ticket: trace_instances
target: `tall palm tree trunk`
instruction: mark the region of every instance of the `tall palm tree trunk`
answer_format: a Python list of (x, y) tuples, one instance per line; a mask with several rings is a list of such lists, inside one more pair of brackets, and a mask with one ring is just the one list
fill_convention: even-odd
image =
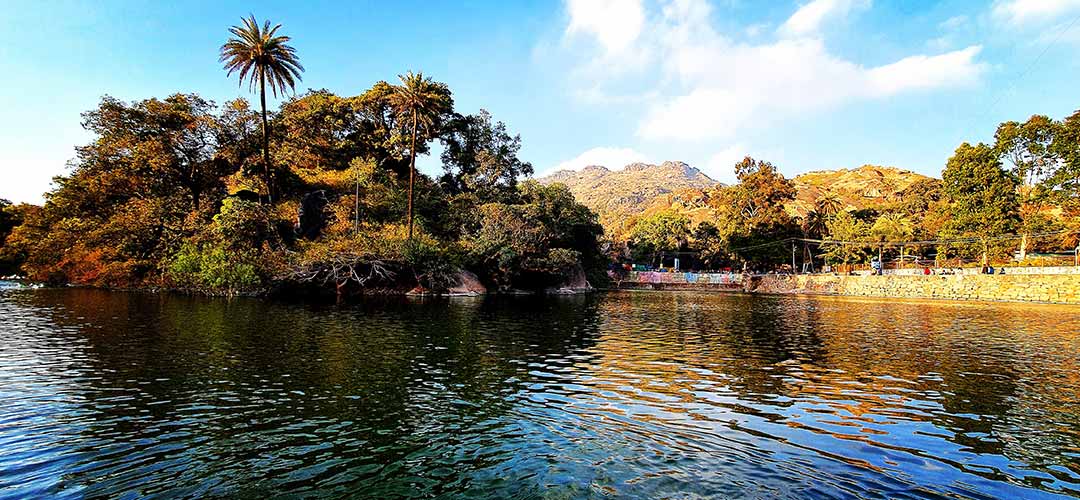
[(414, 217), (413, 210), (413, 198), (415, 174), (416, 141), (417, 131), (417, 118), (416, 109), (412, 110), (412, 130), (410, 152), (410, 171), (408, 191), (408, 204), (407, 208), (408, 230), (408, 239), (411, 243), (413, 235), (413, 221)]
[(268, 203), (272, 203), (273, 193), (269, 151), (269, 137), (265, 91), (265, 69), (260, 71), (260, 93), (263, 140), (263, 159), (265, 180), (267, 187), (267, 199)]

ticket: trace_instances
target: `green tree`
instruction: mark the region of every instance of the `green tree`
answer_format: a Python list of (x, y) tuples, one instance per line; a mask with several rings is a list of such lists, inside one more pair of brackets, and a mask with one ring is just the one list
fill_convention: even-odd
[(1059, 161), (1058, 167), (1044, 182), (1045, 189), (1054, 200), (1061, 204), (1066, 213), (1072, 216), (1080, 216), (1080, 109), (1062, 121), (1051, 145), (1052, 152)]
[(785, 204), (793, 201), (796, 193), (794, 184), (779, 173), (776, 167), (770, 163), (746, 157), (734, 166), (739, 184), (721, 189), (709, 203), (717, 209), (719, 226), (726, 235), (730, 246), (737, 251), (742, 248), (737, 257), (746, 261), (767, 262), (786, 262), (789, 252), (784, 246), (768, 243), (799, 235), (800, 229), (791, 216), (784, 208)]
[(161, 275), (162, 266), (186, 239), (205, 226), (226, 193), (226, 182), (256, 149), (250, 148), (252, 133), (250, 113), (242, 101), (229, 102), (224, 111), (196, 95), (177, 94), (166, 98), (127, 103), (105, 96), (97, 108), (83, 114), (83, 126), (95, 136), (89, 144), (77, 148), (70, 175), (55, 179), (56, 189), (47, 194), (41, 213), (27, 218), (30, 227), (19, 236), (26, 259), (23, 269), (35, 278), (91, 284), (132, 286)]
[(867, 250), (867, 243), (870, 236), (870, 228), (867, 223), (857, 218), (849, 210), (835, 215), (827, 224), (828, 238), (832, 243), (822, 244), (823, 255), (828, 259), (845, 264), (856, 263), (864, 261), (868, 255)]
[(19, 206), (12, 204), (9, 200), (0, 198), (0, 276), (11, 274), (15, 273), (22, 261), (17, 256), (17, 252), (8, 252), (6, 241), (8, 237), (14, 229), (23, 223), (25, 218), (22, 211)]
[(630, 233), (630, 241), (637, 251), (638, 255), (647, 254), (651, 255), (651, 259), (654, 263), (660, 252), (677, 251), (687, 241), (690, 235), (690, 221), (687, 216), (669, 208), (644, 217), (635, 222)]
[(389, 101), (397, 116), (397, 121), (408, 123), (410, 128), (410, 148), (407, 216), (408, 238), (412, 239), (414, 219), (415, 160), (417, 152), (417, 140), (422, 132), (426, 138), (432, 138), (444, 115), (452, 110), (453, 103), (450, 91), (445, 84), (436, 82), (420, 73), (410, 72), (399, 76), (401, 84), (395, 87), (394, 93), (389, 96)]
[(276, 150), (277, 164), (286, 165), (296, 170), (345, 170), (354, 158), (366, 156), (365, 116), (358, 109), (360, 102), (355, 98), (342, 97), (325, 90), (312, 90), (283, 103), (275, 119), (275, 130), (279, 130), (281, 141)]
[(1056, 134), (1057, 124), (1045, 115), (1034, 115), (1023, 123), (1010, 121), (999, 124), (995, 134), (994, 150), (1001, 159), (1010, 163), (1012, 172), (1022, 183), (1023, 187), (1032, 188), (1039, 184), (1045, 177), (1052, 175), (1058, 162), (1051, 147)]
[(901, 194), (901, 202), (895, 208), (902, 213), (911, 217), (919, 218), (929, 210), (931, 206), (938, 202), (943, 198), (943, 194), (940, 180), (932, 178), (924, 178), (913, 183), (903, 190)]
[(827, 223), (833, 216), (827, 216), (817, 210), (810, 210), (801, 220), (801, 226), (803, 233), (807, 238), (818, 239), (823, 237), (827, 231)]
[(719, 229), (713, 223), (706, 221), (702, 221), (694, 230), (692, 235), (693, 247), (698, 253), (699, 258), (706, 269), (713, 269), (719, 261), (723, 258), (724, 246), (724, 241)]
[(1043, 180), (1053, 176), (1059, 163), (1052, 147), (1059, 125), (1048, 117), (1043, 115), (1034, 115), (1023, 123), (1012, 121), (1001, 123), (996, 131), (994, 149), (1002, 160), (1011, 164), (1011, 172), (1021, 183), (1018, 189), (1019, 195), (1022, 238), (1019, 257), (1023, 259), (1027, 252), (1029, 234), (1045, 226), (1045, 217), (1042, 213), (1047, 198)]
[[(914, 235), (915, 231), (915, 224), (910, 218), (901, 213), (893, 212), (881, 214), (870, 228), (870, 235), (878, 245), (879, 253), (883, 253), (882, 245), (886, 243), (897, 243), (910, 241)], [(904, 256), (905, 247), (901, 247), (900, 252), (900, 259)]]
[(16, 215), (12, 209), (13, 205), (9, 200), (0, 198), (0, 247), (2, 247), (7, 235), (10, 234), (13, 228), (21, 223), (16, 217)]
[(186, 191), (192, 205), (197, 211), (207, 191), (222, 189), (221, 177), (236, 171), (242, 158), (233, 158), (218, 154), (220, 143), (237, 139), (237, 132), (215, 115), (216, 105), (193, 94), (175, 94), (163, 100), (150, 99), (128, 104), (110, 97), (103, 98), (98, 109), (83, 113), (83, 128), (99, 136), (92, 144), (77, 149), (80, 165), (89, 172), (108, 177), (120, 191), (102, 192), (102, 195), (115, 199), (125, 195), (134, 196), (150, 193), (159, 197), (172, 195), (178, 185)]
[(947, 237), (976, 238), (981, 239), (981, 245), (962, 245), (960, 250), (970, 256), (982, 252), (985, 256), (991, 252), (1000, 255), (1009, 247), (1001, 244), (991, 245), (990, 238), (1015, 232), (1019, 223), (1017, 193), (1018, 180), (1016, 176), (1003, 168), (996, 152), (989, 146), (981, 143), (974, 146), (964, 142), (949, 159), (943, 172), (942, 189), (949, 203), (949, 218), (942, 229), (942, 235)]
[(472, 264), (479, 273), (502, 287), (512, 286), (530, 288), (552, 286), (563, 280), (572, 267), (582, 264), (587, 272), (599, 270), (604, 261), (599, 249), (599, 239), (603, 232), (594, 213), (576, 201), (564, 184), (545, 186), (533, 181), (526, 181), (519, 186), (520, 195), (516, 203), (489, 203), (479, 207), (481, 222), (479, 228), (465, 243)]
[(509, 135), (503, 122), (493, 122), (490, 113), (482, 109), (477, 115), (456, 115), (447, 124), (443, 137), (445, 148), (442, 154), (443, 167), (445, 172), (441, 179), (441, 185), (451, 194), (471, 193), (476, 195), (481, 202), (497, 201), (506, 195), (514, 193), (519, 178), (532, 175), (534, 169), (530, 163), (522, 161), (518, 156), (521, 146), (520, 135)]
[(228, 30), (233, 36), (221, 47), (219, 61), (225, 64), (228, 77), (238, 71), (241, 86), (245, 79), (249, 82), (249, 90), (253, 90), (257, 82), (259, 89), (262, 116), (263, 156), (264, 171), (268, 200), (273, 198), (273, 177), (269, 149), (269, 131), (266, 102), (266, 87), (268, 82), (274, 96), (295, 89), (295, 82), (301, 80), (300, 74), (305, 70), (297, 58), (295, 49), (288, 44), (290, 37), (277, 34), (280, 24), (271, 27), (271, 22), (267, 19), (261, 27), (253, 15), (242, 19), (242, 25), (234, 26)]

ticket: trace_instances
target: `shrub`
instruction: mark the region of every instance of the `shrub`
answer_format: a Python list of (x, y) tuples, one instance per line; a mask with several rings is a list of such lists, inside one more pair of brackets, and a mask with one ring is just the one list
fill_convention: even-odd
[(201, 247), (187, 242), (172, 260), (168, 270), (168, 276), (176, 284), (184, 288), (232, 294), (257, 290), (263, 283), (258, 264), (258, 252), (239, 252), (230, 251), (220, 246)]

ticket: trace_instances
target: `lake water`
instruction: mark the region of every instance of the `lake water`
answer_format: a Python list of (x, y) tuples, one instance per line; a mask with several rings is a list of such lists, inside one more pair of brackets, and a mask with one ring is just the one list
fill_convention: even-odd
[(387, 299), (340, 307), (69, 289), (0, 291), (0, 498), (408, 497), (551, 498), (667, 497), (917, 498), (938, 497), (1006, 498), (1080, 496), (1080, 308), (1026, 305), (931, 303), (685, 293), (625, 292), (572, 297), (427, 300)]

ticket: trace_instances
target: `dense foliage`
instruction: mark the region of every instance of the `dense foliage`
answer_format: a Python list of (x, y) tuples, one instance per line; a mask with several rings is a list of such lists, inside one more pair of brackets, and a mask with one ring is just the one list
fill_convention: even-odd
[[(863, 264), (879, 256), (892, 261), (985, 262), (1038, 262), (1040, 253), (1055, 252), (1065, 258), (1077, 246), (1080, 232), (1080, 111), (1060, 121), (1037, 115), (1024, 122), (1004, 122), (998, 127), (994, 144), (961, 144), (947, 161), (941, 179), (923, 178), (883, 192), (866, 192), (880, 200), (871, 208), (856, 209), (826, 185), (812, 204), (795, 203), (796, 187), (770, 164), (747, 157), (734, 166), (739, 183), (670, 197), (668, 202), (631, 220), (627, 250), (616, 258), (655, 265), (669, 265), (657, 256), (669, 251), (697, 257), (683, 260), (683, 267), (716, 268), (745, 266), (769, 269), (790, 265), (794, 251), (797, 263)], [(882, 176), (876, 184), (887, 185), (893, 180)]]
[[(434, 288), (449, 286), (460, 269), (470, 270), (489, 284), (503, 288), (552, 287), (581, 266), (594, 272), (605, 265), (597, 246), (602, 232), (593, 213), (575, 201), (564, 187), (518, 182), (532, 171), (531, 165), (517, 157), (521, 140), (485, 111), (466, 116), (453, 111), (448, 87), (427, 80), (444, 101), (414, 127), (413, 115), (394, 86), (381, 81), (358, 96), (342, 97), (321, 89), (288, 99), (269, 118), (271, 176), (267, 176), (262, 159), (260, 116), (242, 99), (219, 105), (189, 93), (128, 103), (106, 96), (97, 109), (84, 113), (84, 125), (96, 138), (79, 149), (70, 174), (58, 178), (43, 207), (0, 206), (4, 269), (14, 272), (16, 266), (33, 279), (117, 287), (164, 286), (224, 293), (252, 292), (307, 279), (304, 271), (322, 272), (342, 261), (357, 269), (378, 262), (389, 270), (377, 286), (404, 289), (419, 284)], [(411, 170), (412, 155), (429, 152), (432, 141), (444, 142), (444, 173), (436, 179)], [(410, 177), (415, 189), (415, 234), (409, 237), (407, 213)], [(360, 288), (350, 273), (327, 285)]]
[[(487, 112), (457, 113), (449, 86), (408, 71), (396, 85), (381, 81), (352, 98), (317, 89), (285, 99), (276, 111), (266, 108), (266, 86), (274, 96), (292, 91), (304, 68), (279, 27), (250, 18), (233, 28), (219, 55), (225, 69), (260, 95), (258, 112), (244, 98), (218, 104), (191, 93), (127, 102), (107, 96), (82, 119), (93, 140), (77, 149), (68, 174), (57, 178), (42, 207), (0, 200), (0, 275), (20, 272), (36, 280), (119, 287), (163, 286), (222, 293), (252, 292), (299, 284), (345, 291), (375, 288), (448, 288), (467, 270), (497, 289), (552, 287), (586, 272), (595, 283), (612, 260), (664, 266), (668, 255), (681, 256), (686, 268), (754, 267), (769, 269), (796, 261), (859, 264), (874, 256), (903, 259), (929, 253), (939, 259), (1026, 260), (1028, 252), (1074, 248), (1080, 225), (1080, 111), (1059, 121), (1040, 115), (998, 126), (993, 144), (961, 144), (946, 164), (941, 178), (900, 182), (870, 165), (844, 175), (878, 175), (877, 187), (864, 194), (884, 200), (870, 208), (852, 209), (850, 188), (842, 194), (814, 184), (815, 201), (796, 200), (799, 191), (773, 164), (747, 157), (735, 165), (738, 184), (722, 187), (683, 163), (666, 162), (657, 169), (634, 163), (618, 174), (593, 166), (575, 176), (588, 180), (617, 175), (638, 187), (632, 197), (601, 190), (602, 201), (628, 217), (605, 239), (596, 215), (577, 201), (565, 185), (522, 181), (533, 174), (533, 166), (520, 158), (521, 140)], [(435, 141), (442, 143), (442, 175), (431, 177), (416, 171), (416, 156), (429, 154)], [(649, 192), (669, 193), (667, 209), (642, 208)], [(681, 181), (658, 191), (652, 174)]]

